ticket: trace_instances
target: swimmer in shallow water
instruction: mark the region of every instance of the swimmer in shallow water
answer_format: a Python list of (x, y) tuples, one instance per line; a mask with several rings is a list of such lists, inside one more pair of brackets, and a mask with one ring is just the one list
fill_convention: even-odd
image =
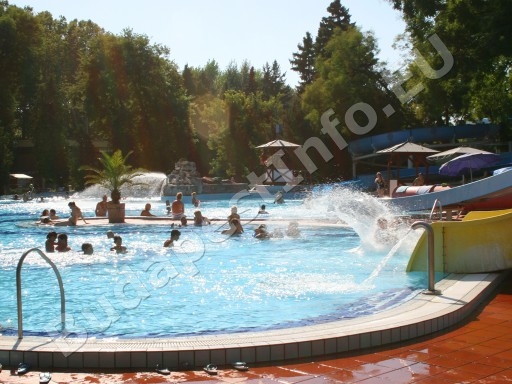
[(45, 251), (48, 252), (55, 252), (55, 247), (57, 244), (56, 239), (57, 241), (57, 233), (54, 231), (52, 231), (48, 233), (46, 237), (47, 239), (45, 243)]
[(57, 240), (57, 244), (55, 248), (56, 251), (59, 252), (67, 252), (71, 250), (71, 249), (68, 245), (68, 238), (66, 234), (61, 233), (61, 234), (58, 235)]
[(92, 255), (93, 253), (93, 247), (91, 243), (83, 243), (81, 247), (83, 252), (84, 252), (84, 255)]
[(112, 251), (116, 251), (116, 253), (125, 253), (127, 252), (127, 248), (126, 247), (122, 245), (122, 240), (121, 236), (116, 235), (115, 237), (114, 235), (114, 242), (115, 246), (110, 249)]
[(254, 231), (254, 232), (253, 236), (258, 239), (268, 239), (272, 237), (271, 233), (268, 232), (265, 224), (260, 224)]
[(222, 234), (227, 235), (240, 235), (244, 232), (243, 228), (238, 219), (235, 218), (229, 221), (229, 229), (224, 230), (220, 233)]
[(197, 210), (194, 213), (194, 225), (197, 226), (203, 226), (211, 224), (211, 221), (206, 217), (202, 215), (201, 211)]
[(171, 230), (170, 238), (165, 241), (163, 245), (165, 247), (173, 247), (175, 241), (179, 240), (181, 233), (179, 230), (176, 229), (172, 229), (174, 230)]
[(375, 238), (378, 243), (385, 244), (392, 244), (397, 243), (398, 239), (388, 221), (386, 218), (381, 217), (377, 219), (377, 228), (375, 232)]

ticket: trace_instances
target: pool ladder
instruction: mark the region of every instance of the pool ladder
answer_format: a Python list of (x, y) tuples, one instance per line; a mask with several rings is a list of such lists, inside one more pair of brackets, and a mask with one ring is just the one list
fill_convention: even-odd
[(423, 221), (415, 221), (411, 226), (412, 229), (423, 228), (427, 231), (427, 243), (428, 265), (428, 272), (427, 270), (428, 278), (428, 291), (423, 292), (426, 294), (437, 295), (441, 294), (441, 292), (435, 289), (435, 267), (434, 244), (434, 232), (430, 223)]
[(24, 261), (28, 254), (32, 252), (36, 252), (51, 266), (55, 273), (58, 281), (60, 291), (61, 305), (61, 318), (62, 330), (64, 331), (66, 327), (65, 314), (65, 297), (63, 285), (61, 276), (56, 266), (40, 249), (36, 248), (32, 248), (25, 252), (21, 257), (18, 263), (16, 273), (17, 301), (18, 327), (18, 339), (23, 339), (23, 328), (22, 305), (21, 282), (21, 268)]

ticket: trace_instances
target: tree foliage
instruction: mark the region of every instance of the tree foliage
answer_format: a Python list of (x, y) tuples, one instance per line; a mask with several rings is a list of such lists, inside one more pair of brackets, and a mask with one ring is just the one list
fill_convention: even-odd
[[(48, 12), (34, 14), (31, 8), (20, 9), (5, 2), (0, 2), (0, 101), (0, 131), (2, 150), (1, 184), (6, 184), (9, 173), (21, 166), (14, 161), (13, 153), (20, 139), (34, 147), (33, 161), (25, 161), (24, 170), (33, 174), (47, 187), (66, 185), (71, 181), (78, 187), (83, 186), (83, 173), (78, 166), (92, 164), (98, 153), (97, 148), (120, 148), (125, 152), (132, 151), (135, 165), (158, 171), (168, 170), (170, 164), (194, 151), (194, 139), (189, 123), (189, 98), (183, 83), (183, 78), (169, 57), (169, 48), (150, 43), (147, 37), (126, 29), (121, 35), (111, 35), (90, 21), (67, 21), (62, 17), (56, 19)], [(26, 163), (33, 164), (28, 170)]]
[[(439, 51), (428, 39), (434, 34), (438, 36), (453, 59), (453, 65), (448, 72), (440, 78), (431, 78), (417, 68), (416, 62), (411, 64), (411, 72), (415, 75), (414, 82), (423, 84), (425, 88), (415, 100), (424, 123), (431, 124), (441, 121), (445, 124), (461, 119), (478, 119), (488, 117), (495, 122), (507, 122), (510, 114), (511, 95), (509, 90), (512, 49), (509, 42), (512, 37), (512, 27), (508, 20), (512, 7), (512, 2), (505, 0), (488, 1), (474, 0), (459, 1), (455, 0), (388, 0), (394, 7), (402, 12), (413, 46), (417, 49), (415, 58), (421, 56), (426, 59), (430, 67), (436, 70), (443, 67), (443, 58)], [(409, 81), (409, 87), (413, 86), (413, 81)]]
[[(415, 60), (424, 58), (430, 72), (413, 60), (406, 70), (412, 75), (404, 80), (398, 71), (392, 76), (384, 63), (377, 60), (378, 48), (374, 34), (362, 31), (352, 20), (349, 10), (338, 0), (333, 0), (319, 24), (316, 37), (307, 32), (289, 62), (301, 78), (296, 90), (290, 87), (278, 63), (272, 59), (259, 69), (247, 62), (231, 63), (223, 70), (213, 58), (201, 67), (185, 66), (181, 72), (173, 61), (170, 48), (150, 42), (148, 37), (127, 29), (117, 36), (107, 32), (93, 22), (55, 18), (48, 12), (34, 13), (30, 7), (22, 9), (0, 0), (0, 185), (7, 185), (9, 173), (22, 170), (32, 174), (47, 188), (71, 184), (80, 189), (84, 184), (84, 166), (93, 166), (101, 152), (110, 153), (114, 148), (131, 154), (134, 166), (167, 173), (180, 157), (195, 161), (200, 174), (243, 179), (249, 172), (264, 173), (256, 146), (279, 137), (301, 144), (313, 136), (322, 137), (321, 115), (332, 108), (340, 123), (337, 128), (347, 142), (359, 135), (347, 124), (346, 116), (353, 115), (354, 122), (361, 127), (372, 126), (368, 135), (410, 127), (421, 122), (426, 125), (451, 123), (458, 119), (490, 117), (493, 121), (508, 122), (512, 100), (510, 93), (512, 48), (510, 44), (512, 27), (508, 20), (512, 5), (508, 0), (387, 0), (403, 13)], [(347, 151), (340, 152), (330, 140), (325, 140), (336, 160), (318, 172), (324, 176), (350, 175)], [(446, 61), (429, 39), (437, 35), (453, 58), (453, 66), (442, 76), (432, 76)], [(423, 90), (406, 101), (395, 94), (400, 86), (407, 92), (420, 84)], [(21, 148), (33, 146), (34, 156), (19, 164)], [(374, 112), (375, 120), (363, 111), (350, 109), (362, 105)], [(283, 128), (282, 133), (275, 130), (276, 124)]]

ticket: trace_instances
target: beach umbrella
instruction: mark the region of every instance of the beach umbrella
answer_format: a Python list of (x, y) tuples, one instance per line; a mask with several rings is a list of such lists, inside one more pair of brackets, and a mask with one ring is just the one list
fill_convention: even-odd
[(297, 148), (301, 145), (278, 139), (258, 146), (256, 148), (264, 149), (267, 148), (273, 149), (274, 148)]
[(499, 155), (492, 153), (469, 153), (454, 158), (451, 160), (441, 165), (439, 169), (439, 174), (449, 176), (459, 176), (464, 174), (469, 171), (472, 179), (472, 171), (492, 166), (498, 163), (501, 159)]
[(465, 154), (474, 153), (492, 153), (487, 151), (471, 147), (461, 146), (460, 147), (454, 148), (427, 156), (427, 160), (432, 161), (449, 160), (447, 159)]

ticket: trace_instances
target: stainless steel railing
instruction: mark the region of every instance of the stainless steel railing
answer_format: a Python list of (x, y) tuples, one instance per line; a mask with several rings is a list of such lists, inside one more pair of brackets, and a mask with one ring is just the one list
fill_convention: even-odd
[(17, 301), (18, 325), (18, 338), (21, 339), (23, 338), (23, 326), (22, 305), (21, 282), (21, 268), (24, 261), (28, 254), (32, 252), (36, 252), (51, 266), (55, 273), (57, 278), (60, 290), (61, 306), (61, 318), (62, 330), (65, 330), (66, 326), (65, 315), (65, 298), (64, 289), (61, 276), (56, 266), (40, 249), (36, 248), (32, 248), (25, 252), (21, 257), (18, 263), (16, 273)]

